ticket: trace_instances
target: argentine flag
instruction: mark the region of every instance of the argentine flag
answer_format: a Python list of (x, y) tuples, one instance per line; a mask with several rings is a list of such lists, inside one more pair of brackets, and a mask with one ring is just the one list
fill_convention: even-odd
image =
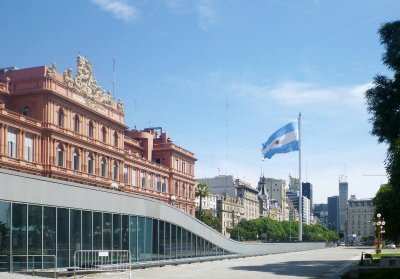
[(299, 150), (299, 143), (298, 122), (291, 122), (278, 130), (272, 134), (266, 142), (262, 144), (262, 152), (263, 158), (271, 159), (271, 157), (277, 153), (286, 153)]

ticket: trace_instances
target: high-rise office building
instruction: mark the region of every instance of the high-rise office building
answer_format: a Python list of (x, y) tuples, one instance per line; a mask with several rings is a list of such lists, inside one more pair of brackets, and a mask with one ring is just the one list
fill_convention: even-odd
[(339, 180), (339, 232), (343, 232), (343, 234), (346, 230), (347, 209), (348, 199), (348, 183), (346, 177), (342, 175)]
[(311, 209), (313, 205), (313, 186), (312, 184), (308, 182), (304, 182), (303, 184), (302, 182), (302, 194), (303, 196), (309, 198)]
[(328, 224), (327, 224), (329, 229), (339, 232), (339, 196), (330, 196), (332, 197), (328, 197)]

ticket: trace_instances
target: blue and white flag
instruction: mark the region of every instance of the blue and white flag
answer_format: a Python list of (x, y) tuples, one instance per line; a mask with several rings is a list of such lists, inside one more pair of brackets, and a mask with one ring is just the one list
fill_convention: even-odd
[(270, 136), (266, 142), (262, 144), (262, 152), (263, 158), (271, 159), (272, 156), (277, 153), (286, 153), (299, 150), (299, 143), (298, 122), (291, 122), (278, 130)]

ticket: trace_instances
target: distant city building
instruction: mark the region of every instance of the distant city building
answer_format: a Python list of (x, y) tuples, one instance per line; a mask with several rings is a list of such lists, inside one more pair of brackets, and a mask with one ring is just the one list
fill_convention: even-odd
[(286, 201), (286, 184), (285, 180), (281, 179), (267, 178), (263, 176), (261, 176), (259, 182), (258, 187), (265, 187), (266, 190), (271, 201), (275, 200), (278, 205), (280, 209), (280, 213), (282, 216), (286, 216), (285, 209), (286, 211), (285, 199)]
[(268, 217), (269, 218), (276, 221), (282, 221), (282, 211), (280, 206), (277, 200), (272, 199), (271, 201), (270, 199), (270, 205)]
[[(244, 219), (249, 220), (259, 218), (260, 214), (260, 205), (258, 197), (258, 190), (254, 188), (247, 182), (240, 179), (234, 179), (232, 175), (220, 175), (213, 178), (207, 178), (197, 179), (197, 182), (206, 183), (213, 195), (217, 195), (216, 207), (217, 215), (221, 220), (222, 228), (222, 233), (225, 235), (229, 235), (227, 232), (227, 228), (232, 227), (238, 224), (235, 220)], [(240, 217), (236, 216), (240, 213)]]
[(347, 215), (347, 236), (351, 236), (356, 235), (357, 239), (359, 240), (363, 237), (370, 239), (374, 237), (374, 228), (373, 221), (375, 209), (373, 199), (356, 199), (356, 195), (352, 195), (348, 202)]
[(248, 183), (242, 180), (238, 179), (235, 180), (235, 184), (237, 187), (237, 194), (238, 196), (242, 201), (244, 208), (244, 214), (243, 218), (247, 219), (245, 220), (250, 220), (254, 219), (259, 218), (259, 207), (258, 192), (259, 191), (254, 188)]
[(268, 213), (270, 205), (270, 200), (268, 192), (267, 193), (266, 185), (263, 180), (260, 179), (260, 180), (257, 187), (258, 192), (259, 206), (259, 216), (267, 218), (269, 213)]
[(237, 186), (232, 175), (221, 175), (211, 178), (207, 178), (195, 179), (198, 183), (202, 182), (207, 184), (211, 192), (216, 195), (224, 195), (226, 194), (232, 197), (236, 197), (237, 195)]
[(330, 196), (332, 197), (328, 197), (328, 222), (327, 224), (329, 229), (332, 230), (339, 232), (339, 196)]
[[(302, 211), (302, 217), (303, 223), (310, 224), (311, 214), (310, 200), (307, 197), (303, 196)], [(297, 191), (292, 191), (290, 190), (286, 192), (287, 201), (288, 200), (290, 200), (294, 207), (297, 211), (298, 214), (299, 210), (299, 192)]]
[(300, 179), (292, 177), (289, 173), (289, 190), (292, 191), (298, 191), (300, 190), (299, 185), (299, 180)]
[(244, 215), (244, 207), (241, 199), (237, 197), (231, 197), (227, 195), (222, 195), (217, 200), (217, 216), (221, 221), (221, 230), (223, 235), (229, 237), (230, 235), (227, 229), (236, 226), (243, 217)]
[(311, 213), (310, 201), (307, 197), (303, 196), (302, 203), (302, 208), (303, 212), (302, 217), (303, 223), (310, 225), (311, 215), (310, 211)]
[(289, 216), (289, 221), (298, 221), (299, 219), (299, 214), (298, 210), (294, 205), (291, 199), (289, 198), (285, 201), (287, 201)]
[(347, 208), (348, 194), (348, 182), (346, 182), (346, 178), (345, 176), (341, 176), (339, 182), (339, 232), (341, 232), (345, 233), (346, 230), (345, 225), (346, 227)]
[[(314, 204), (313, 207), (313, 211), (314, 217), (320, 221), (320, 223), (328, 227), (328, 204)], [(317, 222), (318, 224), (318, 221)]]
[(311, 208), (313, 207), (313, 185), (309, 182), (305, 182), (303, 183), (302, 184), (302, 195), (308, 198), (309, 199)]
[[(216, 206), (217, 196), (212, 194), (210, 195), (202, 198), (202, 210), (206, 210), (211, 211), (215, 213), (216, 211)], [(195, 201), (196, 209), (197, 210), (199, 209), (200, 203), (200, 197), (196, 197)]]

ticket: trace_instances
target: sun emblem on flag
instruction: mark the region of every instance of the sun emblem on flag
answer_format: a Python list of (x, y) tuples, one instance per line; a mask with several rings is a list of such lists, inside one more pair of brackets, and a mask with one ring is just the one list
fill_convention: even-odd
[(275, 143), (277, 145), (281, 142), (278, 140), (276, 140)]

